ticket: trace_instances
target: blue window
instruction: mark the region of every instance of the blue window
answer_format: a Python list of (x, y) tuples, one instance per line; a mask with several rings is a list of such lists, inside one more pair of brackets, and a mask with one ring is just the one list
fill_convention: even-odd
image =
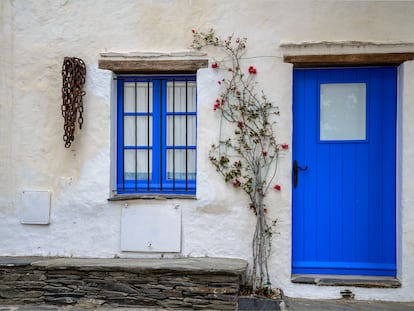
[(185, 194), (194, 195), (196, 191), (196, 124), (197, 120), (196, 93), (196, 84), (195, 75), (172, 76), (118, 76), (117, 81), (117, 194)]

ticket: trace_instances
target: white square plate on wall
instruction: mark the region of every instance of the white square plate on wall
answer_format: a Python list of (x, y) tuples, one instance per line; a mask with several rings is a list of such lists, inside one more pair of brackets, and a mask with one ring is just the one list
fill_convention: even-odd
[(20, 221), (23, 224), (32, 224), (45, 225), (49, 224), (50, 220), (50, 198), (51, 196), (49, 191), (23, 191), (22, 194), (21, 207), (19, 215)]
[(163, 205), (131, 206), (123, 208), (121, 219), (121, 251), (148, 252), (181, 252), (181, 206), (175, 205), (167, 204)]

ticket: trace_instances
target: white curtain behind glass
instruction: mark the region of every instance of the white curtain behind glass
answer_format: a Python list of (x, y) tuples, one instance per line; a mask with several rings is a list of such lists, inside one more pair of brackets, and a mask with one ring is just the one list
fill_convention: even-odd
[[(195, 82), (180, 82), (167, 82), (167, 112), (179, 114), (167, 116), (167, 146), (175, 147), (196, 146), (196, 115), (184, 115), (181, 113), (192, 112), (196, 112), (196, 86)], [(186, 172), (188, 179), (195, 179), (196, 151), (189, 149), (169, 149), (167, 152), (167, 178), (186, 179)]]
[[(153, 110), (152, 82), (124, 82), (124, 113), (151, 113)], [(127, 147), (143, 147), (152, 145), (152, 135), (153, 131), (152, 124), (152, 116), (137, 116), (124, 116), (124, 145)], [(129, 149), (124, 151), (124, 173), (126, 179), (147, 179), (151, 177), (152, 171), (152, 151), (143, 149)]]

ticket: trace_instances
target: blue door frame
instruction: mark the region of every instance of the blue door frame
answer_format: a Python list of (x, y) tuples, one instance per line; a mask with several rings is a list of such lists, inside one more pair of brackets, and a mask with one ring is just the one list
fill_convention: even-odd
[[(293, 159), (297, 164), (293, 174), (292, 249), (292, 274), (333, 274), (395, 276), (396, 272), (396, 147), (397, 67), (295, 69), (293, 79)], [(366, 100), (364, 125), (365, 134), (363, 138), (345, 140), (339, 139), (321, 139), (321, 125), (320, 95), (321, 85), (334, 84), (359, 84), (364, 86)]]

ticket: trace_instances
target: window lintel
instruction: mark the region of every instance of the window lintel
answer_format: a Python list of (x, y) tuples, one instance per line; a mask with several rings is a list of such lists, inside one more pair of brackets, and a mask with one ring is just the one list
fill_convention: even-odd
[(161, 73), (165, 74), (172, 73), (196, 73), (198, 69), (208, 67), (208, 59), (165, 59), (161, 60), (135, 59), (99, 59), (99, 68), (113, 71), (115, 73), (120, 74), (137, 73), (135, 74)]

